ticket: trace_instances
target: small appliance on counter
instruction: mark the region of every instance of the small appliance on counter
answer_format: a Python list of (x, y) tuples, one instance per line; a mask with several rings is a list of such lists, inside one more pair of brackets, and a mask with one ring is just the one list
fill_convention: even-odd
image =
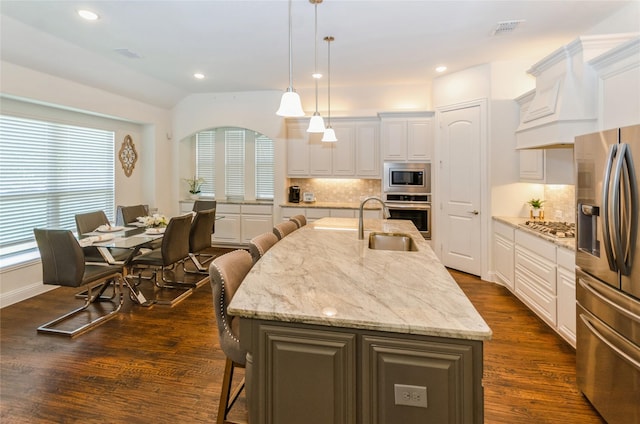
[(314, 193), (310, 192), (304, 192), (303, 195), (303, 202), (307, 203), (311, 203), (316, 201)]
[(288, 201), (291, 203), (299, 203), (301, 198), (300, 186), (290, 186), (289, 189), (288, 197)]

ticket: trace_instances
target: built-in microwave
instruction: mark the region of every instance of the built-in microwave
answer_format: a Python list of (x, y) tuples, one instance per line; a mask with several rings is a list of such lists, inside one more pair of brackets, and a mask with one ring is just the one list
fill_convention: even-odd
[(383, 180), (385, 193), (414, 193), (431, 194), (431, 163), (413, 163), (385, 162)]

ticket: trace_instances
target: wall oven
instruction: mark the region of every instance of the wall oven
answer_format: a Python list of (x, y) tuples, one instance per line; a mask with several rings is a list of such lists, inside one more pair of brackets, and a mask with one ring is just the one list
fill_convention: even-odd
[(431, 193), (431, 163), (413, 163), (385, 162), (383, 168), (384, 173), (383, 178), (383, 191), (386, 193), (403, 193), (408, 194), (412, 193), (427, 194)]
[(411, 220), (425, 239), (431, 239), (431, 209), (430, 194), (422, 194), (418, 195), (385, 193), (385, 202), (391, 215), (390, 219), (400, 219)]

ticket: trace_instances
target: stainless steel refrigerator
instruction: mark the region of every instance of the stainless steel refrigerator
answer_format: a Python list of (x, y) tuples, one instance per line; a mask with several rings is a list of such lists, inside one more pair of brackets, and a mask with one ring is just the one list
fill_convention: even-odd
[(574, 151), (576, 176), (577, 230), (576, 274), (577, 318), (577, 380), (579, 388), (608, 423), (640, 423), (640, 240), (638, 234), (639, 207), (640, 125), (576, 137)]

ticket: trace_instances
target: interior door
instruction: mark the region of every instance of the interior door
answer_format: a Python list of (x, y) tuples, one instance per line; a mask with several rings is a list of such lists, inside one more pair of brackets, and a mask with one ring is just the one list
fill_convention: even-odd
[(445, 266), (479, 276), (482, 270), (481, 251), (481, 218), (480, 214), (481, 192), (480, 154), (481, 134), (481, 113), (479, 104), (474, 106), (442, 112), (440, 116), (440, 188), (441, 228), (437, 229), (441, 243), (441, 260)]

